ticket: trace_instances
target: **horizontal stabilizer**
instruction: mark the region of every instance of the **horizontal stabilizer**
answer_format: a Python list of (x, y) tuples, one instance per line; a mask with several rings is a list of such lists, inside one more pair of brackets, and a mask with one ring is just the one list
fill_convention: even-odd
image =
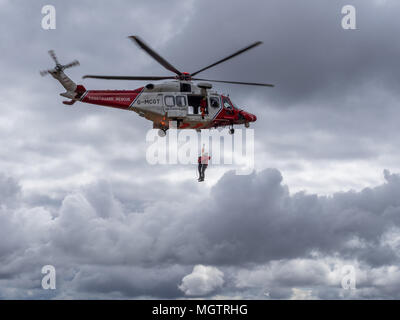
[(69, 101), (63, 101), (63, 104), (68, 105), (72, 105), (77, 101), (75, 100), (71, 100)]

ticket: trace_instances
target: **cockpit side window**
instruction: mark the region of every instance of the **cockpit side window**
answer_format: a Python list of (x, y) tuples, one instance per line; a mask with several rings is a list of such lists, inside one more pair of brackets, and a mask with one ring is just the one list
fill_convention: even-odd
[(175, 105), (175, 100), (174, 96), (165, 96), (164, 101), (165, 101), (165, 105), (170, 107)]
[(219, 102), (219, 98), (217, 97), (210, 97), (210, 103), (211, 107), (215, 108), (219, 108), (220, 104)]
[(186, 101), (185, 96), (176, 96), (176, 103), (178, 107), (182, 107), (186, 106)]

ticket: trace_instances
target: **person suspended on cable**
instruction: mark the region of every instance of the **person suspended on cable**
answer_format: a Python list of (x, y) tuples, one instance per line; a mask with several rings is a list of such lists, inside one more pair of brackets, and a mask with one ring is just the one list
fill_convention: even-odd
[(208, 166), (208, 162), (211, 158), (208, 153), (209, 152), (205, 152), (205, 148), (203, 144), (203, 146), (201, 156), (198, 157), (198, 165), (199, 177), (198, 181), (200, 182), (204, 181), (205, 177), (205, 170), (206, 170)]

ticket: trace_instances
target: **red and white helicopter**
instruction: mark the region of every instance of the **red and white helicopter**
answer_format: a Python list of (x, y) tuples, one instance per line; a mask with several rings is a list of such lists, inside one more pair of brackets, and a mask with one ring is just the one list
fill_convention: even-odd
[[(233, 104), (229, 97), (216, 93), (209, 82), (214, 82), (273, 87), (272, 84), (214, 80), (194, 78), (197, 74), (228, 60), (263, 43), (258, 41), (220, 60), (193, 73), (182, 72), (178, 70), (147, 45), (137, 36), (129, 36), (135, 43), (168, 70), (176, 74), (175, 76), (122, 76), (88, 75), (82, 77), (87, 78), (117, 80), (137, 80), (144, 81), (173, 80), (159, 84), (149, 83), (143, 87), (133, 90), (88, 90), (82, 85), (77, 85), (63, 72), (66, 69), (80, 64), (77, 60), (62, 66), (58, 61), (53, 50), (48, 51), (56, 64), (56, 68), (40, 72), (42, 76), (50, 74), (59, 81), (67, 92), (59, 94), (72, 100), (62, 102), (70, 106), (77, 101), (87, 103), (133, 111), (153, 122), (153, 128), (159, 129), (159, 135), (164, 137), (171, 124), (178, 129), (194, 129), (198, 130), (230, 126), (229, 133), (234, 134), (233, 126), (244, 124), (247, 128), (250, 122), (256, 122), (256, 116), (239, 108)], [(201, 81), (195, 84), (192, 80)]]

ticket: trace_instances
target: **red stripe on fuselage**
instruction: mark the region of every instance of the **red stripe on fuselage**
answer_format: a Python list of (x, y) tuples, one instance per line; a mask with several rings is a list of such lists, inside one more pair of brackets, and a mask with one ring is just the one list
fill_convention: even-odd
[(143, 87), (135, 90), (89, 90), (82, 100), (82, 102), (99, 105), (110, 107), (118, 108), (127, 110), (135, 99), (139, 96), (143, 89)]
[(179, 128), (179, 129), (183, 129), (188, 127), (191, 125), (188, 123), (182, 123)]
[(203, 123), (199, 123), (197, 124), (192, 128), (195, 129), (199, 128), (205, 125)]

